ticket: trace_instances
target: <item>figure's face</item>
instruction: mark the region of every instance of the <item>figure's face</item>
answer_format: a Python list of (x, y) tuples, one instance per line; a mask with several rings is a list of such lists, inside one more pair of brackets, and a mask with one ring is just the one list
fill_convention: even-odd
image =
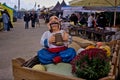
[(50, 25), (51, 29), (54, 30), (59, 30), (59, 23), (55, 22), (52, 22)]
[(56, 16), (52, 16), (50, 19), (49, 24), (51, 29), (54, 31), (60, 30), (59, 27), (60, 27), (59, 22), (59, 20)]

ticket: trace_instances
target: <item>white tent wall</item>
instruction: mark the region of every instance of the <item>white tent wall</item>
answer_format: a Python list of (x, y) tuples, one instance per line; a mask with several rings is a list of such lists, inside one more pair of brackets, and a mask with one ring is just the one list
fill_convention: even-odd
[(71, 15), (72, 13), (76, 13), (77, 12), (78, 13), (79, 12), (91, 14), (92, 13), (99, 12), (97, 13), (102, 12), (104, 11), (96, 10), (86, 10), (82, 7), (76, 7), (70, 6), (72, 7), (64, 7), (60, 8), (63, 10), (63, 17), (65, 18), (67, 16)]

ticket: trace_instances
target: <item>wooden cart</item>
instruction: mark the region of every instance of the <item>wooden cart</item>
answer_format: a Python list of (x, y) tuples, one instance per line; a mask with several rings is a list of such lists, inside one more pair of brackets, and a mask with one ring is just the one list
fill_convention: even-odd
[[(32, 68), (28, 67), (22, 66), (26, 61), (23, 59), (21, 58), (17, 58), (12, 60), (12, 64), (13, 72), (14, 80), (85, 80), (81, 78), (72, 77), (59, 74), (57, 74), (52, 72), (42, 71), (33, 70)], [(120, 73), (119, 69), (120, 71), (119, 66), (120, 68), (119, 60), (118, 60), (120, 55), (119, 52), (120, 47), (119, 44), (120, 46), (120, 41), (115, 41), (113, 45), (112, 43), (112, 46), (110, 46), (114, 48), (112, 56), (111, 67), (110, 74), (109, 72), (108, 76), (101, 79), (99, 80), (114, 80), (118, 77), (117, 76), (119, 77), (120, 76), (119, 71)]]

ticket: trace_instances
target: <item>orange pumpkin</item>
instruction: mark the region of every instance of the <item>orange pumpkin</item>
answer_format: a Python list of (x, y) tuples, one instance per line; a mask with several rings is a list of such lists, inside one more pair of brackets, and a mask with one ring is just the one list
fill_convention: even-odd
[(97, 42), (96, 45), (97, 49), (98, 48), (104, 44), (101, 42)]
[(86, 49), (95, 48), (95, 46), (94, 45), (90, 45), (85, 48)]

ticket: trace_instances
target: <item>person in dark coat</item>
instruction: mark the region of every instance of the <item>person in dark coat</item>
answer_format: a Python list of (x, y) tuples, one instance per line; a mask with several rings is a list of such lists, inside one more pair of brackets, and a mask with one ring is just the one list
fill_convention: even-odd
[(107, 19), (105, 15), (103, 14), (105, 13), (100, 13), (97, 19), (98, 28), (99, 27), (105, 29), (107, 23)]
[(87, 23), (87, 19), (86, 21), (85, 15), (82, 15), (79, 22), (80, 22), (81, 25), (86, 25)]
[(35, 27), (35, 23), (37, 18), (37, 13), (36, 15), (35, 11), (32, 11), (31, 15), (30, 13), (31, 22), (31, 26), (34, 28)]
[(24, 16), (25, 28), (26, 29), (30, 28), (29, 27), (30, 16), (28, 12), (26, 12)]
[(76, 14), (72, 13), (74, 14), (71, 14), (70, 19), (70, 21), (73, 21), (75, 25), (78, 23), (78, 16), (77, 18)]

